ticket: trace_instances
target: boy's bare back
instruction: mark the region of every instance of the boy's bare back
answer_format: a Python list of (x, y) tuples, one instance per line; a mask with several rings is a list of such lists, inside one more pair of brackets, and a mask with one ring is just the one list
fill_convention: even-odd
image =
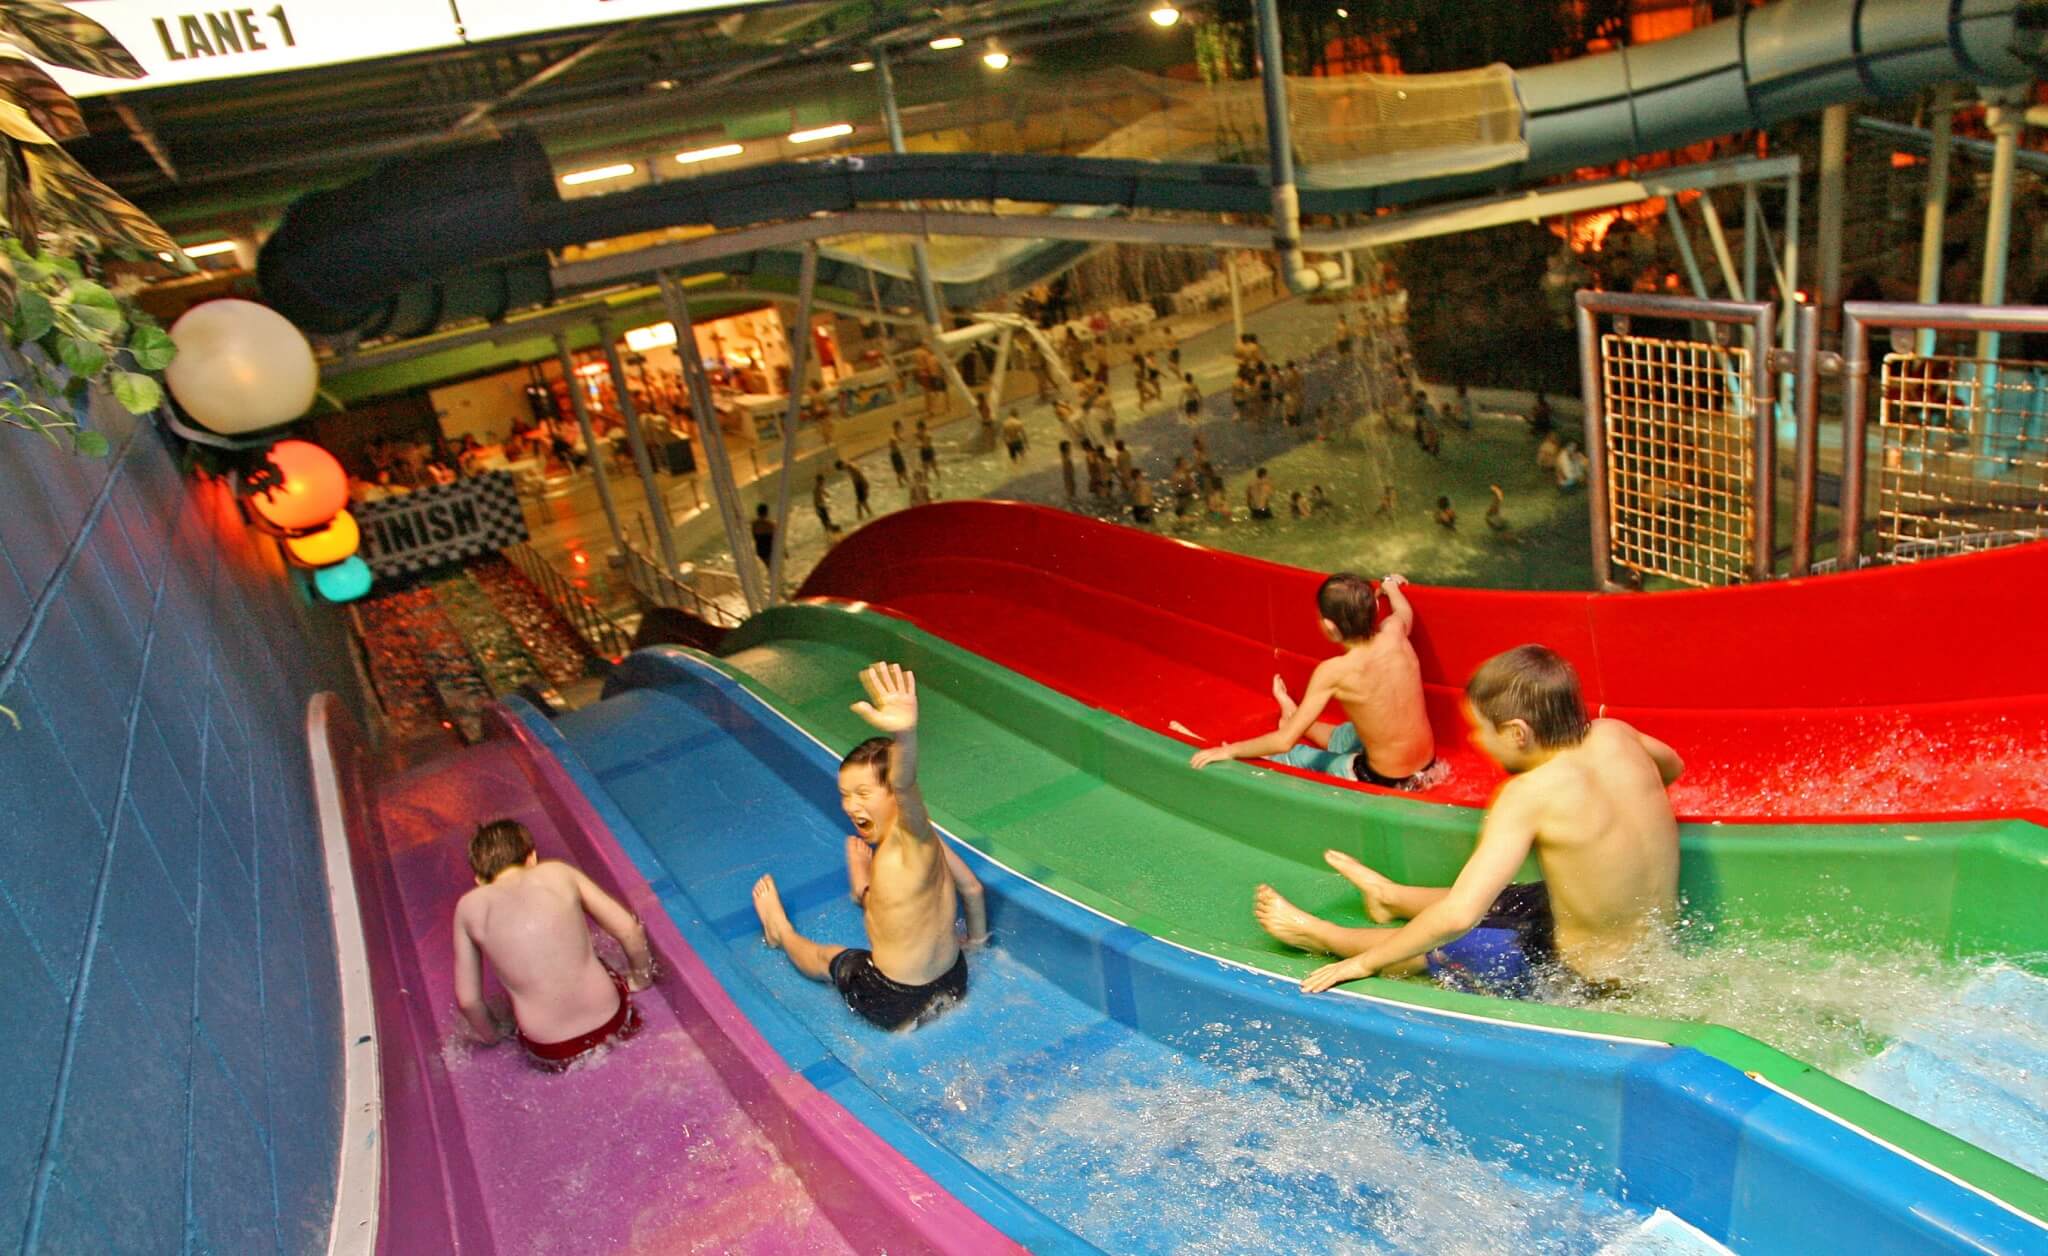
[(1593, 720), (1582, 742), (1508, 782), (1495, 799), (1494, 810), (1508, 809), (1534, 831), (1534, 850), (1549, 891), (1559, 956), (1580, 975), (1597, 979), (1675, 915), (1679, 858), (1677, 825), (1667, 793), (1664, 761), (1677, 763), (1670, 749), (1618, 719)]
[(1311, 691), (1321, 682), (1327, 683), (1358, 734), (1371, 768), (1384, 777), (1401, 779), (1420, 771), (1434, 759), (1434, 733), (1427, 714), (1419, 663), (1403, 620), (1389, 615), (1371, 639), (1319, 664), (1311, 680)]
[(608, 973), (594, 952), (585, 918), (587, 912), (609, 927), (619, 925), (613, 914), (632, 924), (631, 915), (569, 863), (545, 860), (528, 867), (508, 869), (489, 884), (467, 891), (457, 905), (454, 922), (459, 952), (465, 939), (487, 958), (510, 996), (520, 1029), (528, 1038), (545, 1042), (566, 1040), (604, 1023), (615, 1011), (620, 999)]

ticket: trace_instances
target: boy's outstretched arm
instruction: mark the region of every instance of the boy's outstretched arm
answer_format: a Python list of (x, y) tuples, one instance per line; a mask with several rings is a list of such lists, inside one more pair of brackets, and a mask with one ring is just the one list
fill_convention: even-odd
[(1423, 955), (1464, 935), (1477, 925), (1526, 860), (1535, 838), (1534, 807), (1516, 796), (1512, 782), (1501, 793), (1487, 814), (1477, 846), (1447, 894), (1415, 915), (1406, 925), (1387, 933), (1382, 940), (1353, 957), (1320, 968), (1303, 981), (1301, 990), (1313, 994), (1344, 982), (1360, 979)]
[(1683, 771), (1683, 760), (1669, 745), (1637, 729), (1636, 734), (1645, 750), (1655, 762), (1664, 785), (1669, 786), (1677, 780)]
[(1335, 696), (1335, 684), (1332, 674), (1337, 660), (1329, 660), (1315, 668), (1302, 699), (1292, 715), (1273, 732), (1239, 742), (1228, 742), (1199, 751), (1190, 758), (1191, 766), (1200, 769), (1212, 763), (1236, 759), (1260, 758), (1285, 752), (1301, 742), (1320, 714)]
[(878, 662), (863, 670), (860, 677), (869, 700), (853, 704), (851, 709), (869, 724), (893, 738), (888, 785), (897, 798), (902, 829), (919, 842), (936, 840), (917, 780), (918, 761), (916, 731), (919, 714), (914, 675), (897, 664)]
[(480, 953), (469, 933), (462, 911), (459, 906), (453, 928), (454, 950), (454, 985), (458, 1007), (476, 1040), (483, 1045), (495, 1045), (500, 1039), (500, 1031), (483, 1001)]
[(978, 946), (987, 941), (988, 935), (984, 889), (978, 878), (957, 853), (943, 841), (940, 845), (965, 918), (968, 946)]
[(1399, 624), (1404, 634), (1411, 632), (1414, 621), (1414, 611), (1401, 589), (1407, 582), (1405, 576), (1397, 573), (1391, 573), (1382, 577), (1378, 587), (1379, 593), (1386, 598), (1389, 604), (1389, 619)]
[(572, 866), (562, 865), (568, 868), (574, 879), (583, 908), (602, 929), (620, 943), (629, 962), (628, 988), (637, 991), (646, 989), (653, 979), (652, 959), (645, 928), (639, 918), (593, 882), (588, 876)]

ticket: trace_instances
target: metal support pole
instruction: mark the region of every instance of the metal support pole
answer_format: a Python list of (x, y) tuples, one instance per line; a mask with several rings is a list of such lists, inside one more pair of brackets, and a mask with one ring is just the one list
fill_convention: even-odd
[(1800, 178), (1796, 171), (1787, 178), (1784, 231), (1783, 274), (1781, 281), (1781, 298), (1783, 306), (1779, 329), (1783, 348), (1789, 351), (1793, 349), (1797, 318), (1800, 248)]
[[(791, 390), (782, 433), (781, 466), (774, 520), (775, 530), (769, 567), (765, 604), (772, 605), (783, 597), (783, 575), (787, 545), (787, 531), (794, 470), (797, 428), (806, 386), (812, 336), (810, 331), (819, 246), (813, 241), (803, 252), (799, 276), (797, 312), (794, 333), (791, 337)], [(748, 561), (736, 546), (734, 552), (736, 567)]]
[(1292, 147), (1282, 38), (1276, 0), (1254, 0), (1263, 99), (1265, 106), (1270, 167), (1273, 246), (1277, 254), (1281, 279), (1292, 292), (1308, 291), (1320, 285), (1319, 273), (1309, 268), (1301, 247), (1300, 205)]
[(992, 414), (1003, 404), (1010, 354), (1015, 331), (1015, 326), (1005, 326), (998, 340), (995, 363), (992, 372), (988, 395)]
[(597, 453), (599, 446), (586, 404), (577, 386), (573, 360), (566, 333), (558, 332), (555, 337), (558, 360), (575, 417), (590, 455), (595, 488), (608, 525), (614, 548), (622, 551), (625, 547), (624, 535), (602, 458)]
[(1867, 414), (1871, 365), (1868, 350), (1868, 331), (1854, 304), (1843, 309), (1843, 431), (1842, 464), (1839, 499), (1839, 533), (1837, 549), (1837, 571), (1851, 571), (1858, 567), (1864, 496), (1864, 468), (1867, 440)]
[(1727, 288), (1734, 299), (1745, 302), (1753, 299), (1749, 288), (1738, 277), (1722, 223), (1710, 193), (1703, 190), (1699, 203), (1718, 265)]
[(1743, 300), (1756, 300), (1758, 292), (1758, 249), (1762, 223), (1758, 191), (1754, 182), (1743, 187)]
[(1850, 105), (1837, 103), (1823, 110), (1819, 174), (1818, 271), (1819, 304), (1826, 322), (1832, 324), (1837, 317), (1842, 291), (1843, 220), (1846, 192), (1846, 168)]
[[(654, 513), (656, 534), (660, 554), (668, 570), (674, 571), (678, 558), (667, 501), (659, 486), (645, 441), (636, 408), (632, 402), (623, 365), (613, 338), (613, 328), (600, 322), (596, 331), (605, 354), (632, 455), (651, 509)], [(595, 463), (599, 456), (597, 447), (593, 443), (589, 453)]]
[[(1919, 271), (1916, 298), (1922, 304), (1937, 304), (1941, 298), (1942, 259), (1950, 182), (1955, 90), (1952, 84), (1941, 84), (1936, 90), (1929, 121), (1932, 138), (1927, 186), (1924, 199)], [(1918, 351), (1922, 356), (1933, 355), (1937, 334), (1930, 328), (1919, 332)]]
[(1245, 334), (1239, 282), (1235, 261), (1235, 252), (1225, 253), (1224, 261), (1227, 276), (1234, 334), (1234, 345), (1241, 342)]
[(1612, 580), (1609, 487), (1602, 384), (1600, 377), (1599, 337), (1596, 316), (1581, 300), (1574, 310), (1579, 345), (1585, 446), (1588, 459), (1587, 484), (1591, 539), (1593, 585), (1597, 591), (1612, 591), (1617, 587)]
[(677, 350), (713, 486), (714, 502), (735, 560), (736, 575), (751, 614), (763, 606), (762, 580), (755, 564), (746, 563), (746, 532), (740, 518), (737, 486), (723, 434), (703, 370), (686, 299), (673, 275), (664, 270), (656, 271), (657, 282), (670, 319), (677, 331)]
[(1819, 374), (1819, 311), (1810, 305), (1798, 309), (1795, 336), (1795, 370), (1794, 515), (1790, 575), (1797, 577), (1809, 574), (1815, 545), (1813, 537), (1817, 471)]
[(1702, 300), (1712, 299), (1691, 243), (1677, 195), (1673, 194), (1668, 201), (1670, 225), (1691, 285), (1694, 295)]
[[(1986, 306), (2001, 306), (2005, 299), (2017, 142), (2023, 119), (2024, 99), (2005, 92), (1986, 93), (1986, 125), (1993, 133), (1995, 145), (1985, 236), (1985, 256), (1978, 304)], [(1978, 335), (1976, 357), (1987, 361), (1999, 357), (2000, 334), (1988, 330)], [(1992, 381), (1979, 381), (1985, 390), (1993, 387)]]
[(1768, 351), (1775, 311), (1767, 303), (1757, 307), (1749, 330), (1757, 349), (1751, 355), (1750, 403), (1752, 416), (1754, 537), (1751, 566), (1752, 579), (1759, 581), (1769, 580), (1774, 574), (1775, 550), (1775, 500), (1777, 453), (1774, 394), (1775, 382)]
[[(896, 95), (891, 61), (886, 47), (878, 45), (873, 50), (880, 90), (885, 125), (892, 153), (901, 154), (907, 152)], [(930, 270), (928, 251), (922, 238), (913, 237), (910, 243), (914, 270), (924, 307), (925, 316), (935, 338), (942, 325), (942, 311)]]

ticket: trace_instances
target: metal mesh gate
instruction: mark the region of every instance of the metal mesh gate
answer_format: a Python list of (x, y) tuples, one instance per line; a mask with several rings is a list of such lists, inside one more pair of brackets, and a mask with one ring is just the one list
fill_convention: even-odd
[[(1596, 580), (1612, 586), (1614, 569), (1691, 586), (1720, 586), (1766, 577), (1772, 563), (1772, 382), (1764, 363), (1775, 318), (1768, 305), (1582, 291), (1577, 298)], [(1636, 334), (1622, 320), (1630, 316), (1707, 323), (1718, 332), (1711, 341)], [(1614, 315), (1618, 326), (1601, 333), (1597, 319)]]
[(1893, 354), (1883, 360), (1879, 379), (1877, 495), (1879, 554), (1892, 555), (1920, 548), (1913, 543), (2032, 531), (2048, 527), (2048, 363), (2023, 360)]

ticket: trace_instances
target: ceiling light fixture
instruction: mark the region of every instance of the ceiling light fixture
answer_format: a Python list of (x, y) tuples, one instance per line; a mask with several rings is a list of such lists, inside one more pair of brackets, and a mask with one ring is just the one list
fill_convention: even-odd
[(851, 64), (849, 68), (852, 72), (859, 73), (863, 73), (873, 71), (876, 67), (876, 63), (871, 60), (863, 60)]
[(791, 144), (802, 144), (849, 135), (855, 130), (851, 124), (840, 123), (821, 127), (793, 132), (786, 137)]
[(619, 178), (635, 173), (638, 167), (631, 161), (577, 171), (561, 176), (560, 181), (564, 186), (574, 186)]
[(1162, 28), (1170, 27), (1176, 24), (1181, 18), (1181, 11), (1170, 4), (1162, 3), (1151, 9), (1148, 15), (1153, 23)]
[(219, 240), (181, 248), (187, 257), (195, 259), (232, 252), (237, 248), (233, 240)]
[(679, 164), (693, 164), (704, 161), (740, 155), (744, 150), (742, 145), (735, 143), (730, 143), (702, 149), (677, 153), (674, 159)]
[(998, 71), (1006, 69), (1011, 63), (1011, 58), (1008, 53), (998, 48), (992, 47), (982, 55), (982, 61), (989, 69)]
[(930, 48), (941, 51), (955, 49), (964, 45), (964, 38), (956, 36), (946, 36), (931, 40), (929, 44)]

